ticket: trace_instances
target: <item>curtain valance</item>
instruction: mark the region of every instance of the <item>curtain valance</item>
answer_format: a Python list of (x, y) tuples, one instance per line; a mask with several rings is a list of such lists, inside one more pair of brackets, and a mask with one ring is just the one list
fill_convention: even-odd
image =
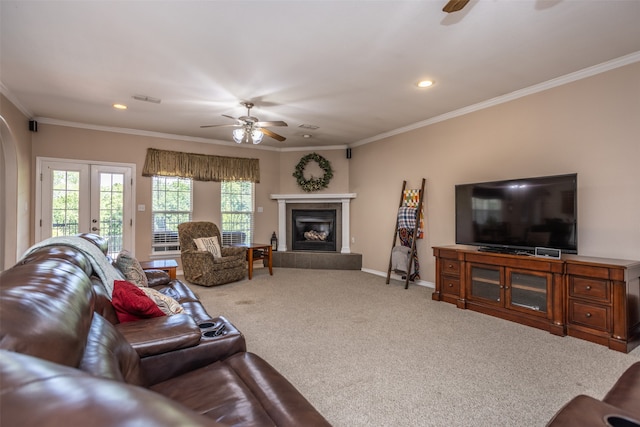
[(194, 179), (200, 181), (250, 181), (256, 183), (260, 183), (259, 159), (229, 157), (161, 150), (148, 148), (142, 176), (176, 176)]

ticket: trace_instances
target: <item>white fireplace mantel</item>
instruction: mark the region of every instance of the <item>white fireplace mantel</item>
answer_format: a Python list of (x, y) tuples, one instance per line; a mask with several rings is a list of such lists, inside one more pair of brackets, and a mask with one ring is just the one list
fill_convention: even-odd
[(287, 213), (286, 204), (299, 203), (341, 203), (342, 207), (342, 242), (341, 253), (350, 253), (350, 227), (349, 223), (350, 213), (350, 201), (356, 197), (356, 193), (327, 194), (323, 193), (316, 193), (312, 194), (271, 194), (270, 198), (278, 201), (278, 229), (279, 227), (278, 251), (287, 251), (287, 232), (286, 219)]

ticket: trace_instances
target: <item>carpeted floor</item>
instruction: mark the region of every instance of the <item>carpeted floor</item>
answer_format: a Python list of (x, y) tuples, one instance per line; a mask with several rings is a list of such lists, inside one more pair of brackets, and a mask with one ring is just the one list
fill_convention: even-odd
[(555, 336), (546, 332), (431, 300), (432, 289), (415, 285), (406, 290), (403, 283), (393, 281), (387, 286), (384, 278), (359, 271), (312, 270), (278, 268), (271, 277), (266, 269), (255, 270), (253, 279), (212, 288), (193, 286), (210, 313), (224, 315), (245, 334), (248, 350), (261, 356), (288, 378), (334, 426), (543, 426), (561, 406), (577, 394), (586, 394), (601, 399), (625, 368), (640, 359), (640, 347), (627, 355), (576, 338)]

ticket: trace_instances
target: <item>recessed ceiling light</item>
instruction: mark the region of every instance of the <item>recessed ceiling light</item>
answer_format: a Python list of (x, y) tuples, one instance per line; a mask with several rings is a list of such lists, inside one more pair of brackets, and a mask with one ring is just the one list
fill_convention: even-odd
[(419, 82), (418, 82), (417, 86), (421, 88), (424, 88), (432, 86), (434, 83), (433, 81), (429, 80), (424, 80)]
[(112, 105), (114, 109), (125, 110), (127, 109), (127, 106), (123, 104), (119, 104), (117, 103)]
[(310, 134), (303, 134), (303, 137), (306, 138), (310, 138), (313, 136)]

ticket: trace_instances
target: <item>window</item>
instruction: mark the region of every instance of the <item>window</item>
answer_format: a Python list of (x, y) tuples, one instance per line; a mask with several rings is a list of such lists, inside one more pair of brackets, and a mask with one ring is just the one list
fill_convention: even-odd
[(152, 177), (152, 252), (157, 253), (172, 251), (177, 251), (180, 249), (177, 228), (180, 223), (191, 221), (192, 215), (192, 179), (173, 177), (157, 177)]
[(223, 246), (227, 246), (236, 243), (250, 243), (253, 239), (253, 229), (254, 183), (247, 181), (223, 181), (221, 184), (221, 196), (222, 242)]

